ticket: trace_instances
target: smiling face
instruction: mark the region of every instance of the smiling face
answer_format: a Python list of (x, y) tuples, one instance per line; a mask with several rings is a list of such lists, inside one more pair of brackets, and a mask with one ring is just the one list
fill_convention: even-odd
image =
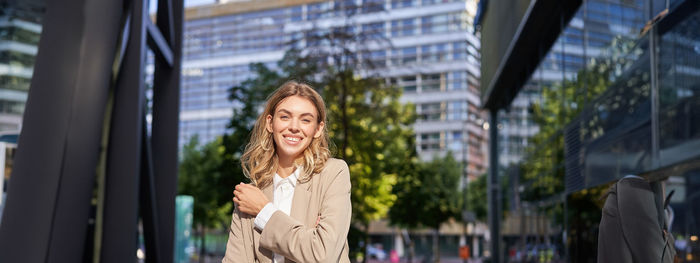
[(299, 157), (311, 143), (313, 139), (322, 135), (324, 124), (323, 120), (319, 122), (318, 111), (311, 101), (303, 97), (294, 95), (284, 99), (275, 107), (273, 115), (267, 115), (267, 123), (266, 127), (267, 131), (271, 133), (276, 146), (276, 152), (281, 162), (291, 162)]

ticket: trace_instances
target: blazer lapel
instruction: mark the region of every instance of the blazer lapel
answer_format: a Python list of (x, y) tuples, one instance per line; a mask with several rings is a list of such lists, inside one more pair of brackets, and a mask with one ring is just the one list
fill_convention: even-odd
[[(269, 250), (259, 246), (260, 234), (259, 230), (253, 228), (254, 236), (253, 240), (255, 249), (256, 257), (260, 263), (271, 263), (274, 256), (274, 254)], [(274, 194), (274, 188), (273, 184), (271, 184), (262, 189), (263, 192), (270, 202), (273, 202)]]
[(294, 192), (290, 214), (290, 218), (291, 217), (299, 221), (306, 225), (306, 221), (308, 214), (308, 207), (310, 202), (311, 194), (311, 181), (313, 180), (309, 180), (303, 183), (298, 181)]

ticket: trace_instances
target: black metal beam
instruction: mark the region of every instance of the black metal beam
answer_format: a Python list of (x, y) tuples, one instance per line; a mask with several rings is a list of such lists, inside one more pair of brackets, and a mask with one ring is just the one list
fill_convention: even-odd
[(668, 11), (670, 12), (659, 21), (657, 26), (659, 35), (662, 36), (667, 32), (675, 27), (679, 23), (686, 20), (688, 16), (689, 16), (700, 10), (700, 1), (688, 0), (683, 1), (671, 10)]
[(487, 185), (488, 191), (487, 197), (488, 199), (488, 223), (490, 231), (491, 241), (491, 262), (501, 262), (500, 241), (501, 207), (500, 185), (498, 171), (499, 167), (498, 152), (498, 110), (492, 109), (490, 111), (489, 130), (489, 156), (489, 169)]
[(168, 42), (171, 43), (171, 47), (173, 46), (173, 42), (177, 34), (176, 31), (176, 26), (175, 24), (177, 19), (181, 31), (183, 15), (184, 10), (182, 10), (184, 7), (181, 1), (168, 0), (166, 1), (159, 1), (157, 14), (156, 23)]
[[(48, 1), (42, 34), (13, 173), (8, 189), (8, 195), (0, 231), (0, 253), (3, 262), (83, 262), (92, 260), (93, 238), (88, 228), (94, 184), (105, 120), (110, 120), (104, 204), (104, 219), (99, 256), (101, 262), (131, 262), (136, 260), (139, 208), (143, 220), (147, 262), (173, 262), (179, 107), (183, 2), (169, 0), (159, 1), (157, 27), (150, 21), (147, 11), (147, 1), (129, 1), (130, 7), (126, 9), (122, 0), (70, 0), (66, 1)], [(154, 140), (150, 144), (145, 121), (145, 57), (148, 42), (157, 55), (154, 80), (153, 132)], [(107, 103), (114, 85), (114, 106), (110, 116), (105, 116)]]
[(126, 46), (127, 48), (131, 27), (131, 23), (132, 17), (131, 13), (126, 10), (121, 14), (125, 17), (123, 23), (119, 37), (118, 48), (118, 53), (115, 59), (116, 59), (113, 65), (113, 69), (115, 74), (113, 76), (115, 81), (117, 79), (119, 70), (122, 68), (122, 65), (126, 51)]
[[(565, 26), (572, 19), (583, 0), (533, 0), (520, 25), (508, 49), (490, 83), (483, 98), (485, 109), (501, 109), (507, 107), (530, 77), (563, 30), (561, 21)], [(489, 43), (482, 43), (483, 46)]]
[(145, 245), (145, 261), (148, 263), (163, 262), (159, 260), (161, 254), (160, 249), (161, 242), (159, 240), (158, 216), (157, 201), (155, 196), (156, 192), (156, 187), (154, 183), (154, 169), (153, 165), (151, 144), (147, 132), (146, 116), (144, 115), (142, 119), (141, 169), (140, 176), (139, 209), (142, 221)]
[(142, 118), (144, 113), (145, 97), (144, 75), (146, 48), (146, 22), (149, 18), (147, 14), (147, 1), (141, 0), (133, 0), (130, 9), (131, 14), (130, 35), (116, 87), (108, 150), (105, 196), (104, 205), (104, 225), (100, 258), (100, 262), (134, 262), (136, 258), (138, 225), (139, 176), (141, 167), (142, 133)]
[(86, 243), (89, 213), (102, 128), (102, 120), (111, 77), (111, 66), (114, 59), (121, 12), (121, 1), (95, 0), (72, 0), (68, 1), (47, 1), (44, 23), (26, 108), (13, 173), (8, 186), (7, 200), (0, 229), (0, 254), (3, 262), (81, 262)]
[(164, 60), (171, 67), (173, 63), (173, 53), (167, 41), (161, 33), (161, 32), (149, 19), (145, 21), (148, 34), (148, 43), (149, 47), (153, 50), (157, 57)]
[(178, 160), (178, 140), (180, 97), (180, 79), (182, 48), (182, 39), (184, 10), (183, 1), (159, 1), (156, 23), (161, 32), (164, 32), (167, 42), (171, 44), (171, 49), (173, 53), (173, 65), (166, 65), (163, 61), (155, 60), (152, 118), (152, 136), (151, 140), (153, 153), (154, 174), (159, 224), (160, 258), (162, 262), (173, 262), (175, 218), (175, 200), (177, 188)]

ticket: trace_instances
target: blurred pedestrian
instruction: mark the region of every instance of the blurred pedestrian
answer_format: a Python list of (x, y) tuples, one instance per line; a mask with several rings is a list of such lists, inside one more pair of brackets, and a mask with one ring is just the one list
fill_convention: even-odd
[(393, 263), (397, 263), (399, 262), (399, 258), (398, 254), (396, 250), (392, 249), (390, 252), (390, 262)]
[(271, 94), (251, 133), (251, 137), (241, 158), (242, 167), (246, 176), (251, 180), (250, 184), (238, 184), (235, 188), (233, 201), (235, 205), (224, 262), (264, 262), (283, 263), (287, 259), (297, 262), (349, 262), (347, 236), (349, 230), (351, 213), (349, 168), (344, 161), (330, 157), (328, 133), (326, 127), (326, 107), (320, 95), (308, 85), (290, 80)]

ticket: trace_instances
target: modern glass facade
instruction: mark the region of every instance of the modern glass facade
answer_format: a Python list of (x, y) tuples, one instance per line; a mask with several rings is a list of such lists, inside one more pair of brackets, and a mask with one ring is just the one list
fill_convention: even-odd
[[(518, 201), (518, 217), (512, 213), (505, 221), (519, 219), (523, 226), (511, 232), (503, 231), (506, 247), (502, 255), (518, 260), (537, 258), (548, 260), (563, 258), (572, 262), (588, 262), (596, 260), (597, 235), (606, 186), (627, 175), (639, 175), (651, 181), (663, 181), (666, 194), (675, 191), (669, 202), (671, 207), (669, 232), (674, 236), (677, 255), (676, 262), (696, 262), (700, 257), (700, 207), (697, 200), (700, 195), (700, 151), (698, 147), (700, 136), (700, 47), (700, 5), (695, 1), (619, 0), (584, 0), (574, 18), (562, 27), (562, 32), (507, 111), (502, 112), (499, 133), (501, 165), (521, 162), (521, 171), (529, 176), (521, 185), (522, 202)], [(550, 127), (536, 127), (534, 118), (559, 119)], [(545, 216), (533, 226), (528, 223), (532, 216)], [(552, 151), (550, 155), (543, 153), (549, 149), (563, 149), (563, 154)], [(529, 159), (538, 155), (541, 159)]]
[[(247, 64), (261, 61), (274, 69), (286, 50), (294, 45), (304, 47), (324, 44), (311, 41), (307, 36), (319, 31), (341, 26), (350, 26), (354, 32), (359, 32), (365, 36), (388, 40), (388, 45), (374, 43), (358, 54), (376, 67), (364, 73), (382, 76), (388, 83), (400, 86), (405, 91), (401, 101), (414, 103), (419, 118), (414, 127), (419, 155), (426, 160), (451, 150), (458, 160), (466, 160), (470, 175), (482, 175), (486, 168), (486, 132), (483, 127), (485, 118), (480, 109), (479, 79), (480, 41), (473, 31), (472, 21), (476, 7), (476, 1), (435, 1), (354, 0), (350, 1), (300, 1), (295, 5), (271, 4), (275, 1), (246, 2), (249, 6), (241, 7), (240, 2), (188, 8), (185, 31), (180, 134), (180, 146), (196, 133), (204, 143), (225, 133), (234, 106), (227, 98), (227, 89), (252, 76)], [(349, 4), (357, 7), (350, 19), (336, 6)]]
[(644, 25), (647, 16), (645, 12), (647, 8), (644, 1), (593, 0), (584, 2), (557, 41), (534, 72), (529, 81), (511, 104), (509, 110), (499, 112), (499, 119), (501, 124), (499, 146), (499, 161), (501, 165), (506, 166), (520, 162), (525, 154), (530, 138), (539, 131), (539, 127), (533, 122), (531, 114), (531, 105), (541, 103), (541, 91), (543, 87), (549, 87), (560, 85), (564, 81), (574, 79), (576, 74), (592, 62), (610, 55), (612, 42), (634, 39)]
[(0, 1), (0, 131), (16, 132), (20, 131), (28, 91), (30, 84), (41, 31), (41, 21), (44, 11), (43, 1)]

